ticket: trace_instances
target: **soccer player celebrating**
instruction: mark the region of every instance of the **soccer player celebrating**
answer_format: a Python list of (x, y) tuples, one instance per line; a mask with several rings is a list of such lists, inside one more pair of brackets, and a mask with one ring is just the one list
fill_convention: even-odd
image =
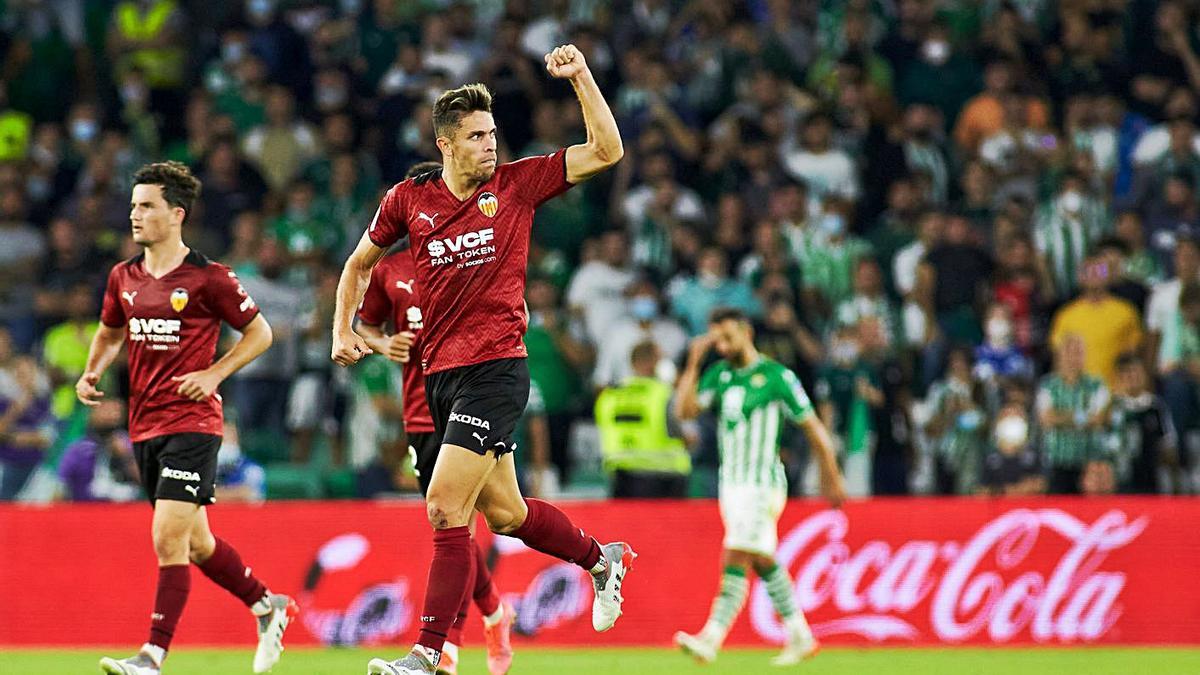
[(521, 497), (514, 468), (512, 435), (529, 396), (529, 374), (522, 336), (527, 326), (523, 296), (533, 212), (540, 204), (615, 164), (624, 153), (615, 120), (579, 50), (571, 45), (556, 48), (544, 57), (550, 76), (570, 81), (580, 101), (587, 130), (587, 141), (546, 155), (498, 165), (491, 94), (479, 83), (444, 92), (433, 105), (433, 123), (444, 169), (396, 184), (383, 199), (376, 216), (343, 269), (333, 330), (333, 360), (348, 366), (373, 350), (353, 329), (351, 321), (368, 285), (372, 269), (389, 246), (409, 235), (416, 280), (422, 294), (421, 364), (426, 380), (426, 395), (441, 444), (426, 495), (428, 517), (434, 529), (434, 548), (417, 644), (406, 657), (390, 663), (378, 658), (368, 663), (368, 673), (407, 675), (435, 673), (445, 640), (470, 581), (472, 549), (468, 523), (475, 508), (483, 513), (491, 531), (520, 538), (528, 547), (582, 566), (594, 576), (593, 628), (602, 632), (611, 628), (621, 613), (623, 579), (635, 556), (628, 544), (617, 542), (601, 546), (550, 503)]
[[(715, 408), (718, 416), (718, 438), (721, 457), (719, 503), (725, 530), (722, 580), (708, 620), (698, 635), (676, 632), (675, 643), (702, 662), (712, 662), (748, 595), (747, 570), (752, 568), (766, 584), (769, 597), (784, 622), (788, 637), (783, 652), (773, 660), (776, 665), (792, 665), (815, 653), (818, 646), (803, 614), (796, 606), (788, 573), (773, 559), (777, 543), (777, 521), (786, 502), (786, 477), (779, 456), (781, 422), (785, 417), (800, 425), (820, 466), (824, 493), (836, 508), (845, 496), (830, 436), (816, 415), (796, 375), (783, 365), (761, 355), (753, 345), (753, 330), (746, 315), (735, 309), (717, 309), (712, 314), (708, 333), (695, 338), (690, 346), (686, 367), (678, 382), (676, 396), (677, 415), (682, 419), (694, 419), (702, 409)], [(699, 376), (699, 368), (713, 345), (722, 358)]]
[[(409, 448), (422, 494), (427, 494), (430, 480), (441, 445), (426, 399), (424, 377), (420, 367), (410, 356), (413, 351), (419, 351), (424, 318), (412, 254), (405, 248), (384, 257), (373, 269), (370, 282), (358, 313), (358, 331), (371, 349), (402, 365), (404, 422)], [(487, 565), (484, 553), (476, 543), (470, 562), (472, 573), (471, 592), (465, 593), (456, 618), (448, 633), (437, 672), (446, 675), (456, 675), (457, 647), (461, 644), (464, 622), (473, 599), (483, 616), (489, 673), (503, 675), (510, 668), (513, 656), (510, 637), (514, 614), (511, 604), (501, 602)], [(441, 172), (442, 166), (435, 162), (422, 162), (411, 168), (405, 177), (410, 179), (422, 175), (429, 177)], [(384, 334), (383, 325), (390, 322), (392, 334)]]
[[(157, 589), (148, 640), (136, 656), (121, 660), (101, 659), (101, 671), (115, 675), (158, 675), (191, 589), (189, 562), (248, 606), (257, 621), (259, 640), (253, 663), (254, 673), (267, 673), (281, 658), (283, 632), (298, 609), (288, 596), (272, 594), (242, 561), (236, 549), (210, 532), (205, 506), (214, 502), (217, 457), (223, 431), (222, 403), (217, 389), (221, 382), (266, 350), (273, 340), (270, 327), (230, 269), (188, 248), (182, 240), (182, 228), (200, 191), (200, 183), (182, 163), (170, 162), (146, 165), (135, 173), (130, 215), (133, 239), (145, 252), (112, 268), (103, 300), (100, 327), (91, 344), (85, 370), (75, 386), (79, 401), (96, 407), (104, 393), (97, 389), (101, 375), (127, 343), (130, 374), (129, 429), (142, 482), (153, 507), (152, 539), (159, 566)], [(243, 333), (235, 347), (213, 363), (222, 321)]]

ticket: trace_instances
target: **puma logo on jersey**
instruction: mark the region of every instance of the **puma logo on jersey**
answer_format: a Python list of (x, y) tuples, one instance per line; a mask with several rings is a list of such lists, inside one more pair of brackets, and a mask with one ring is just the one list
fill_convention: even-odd
[(434, 219), (440, 214), (436, 213), (431, 216), (423, 212), (419, 212), (417, 216), (419, 220), (424, 220), (428, 221), (431, 230), (437, 227), (436, 226)]
[(139, 291), (133, 291), (131, 292), (127, 291), (121, 293), (122, 298), (128, 302), (130, 306), (134, 306), (134, 300)]
[(478, 427), (490, 431), (490, 421), (476, 417), (459, 413), (451, 412), (449, 416), (449, 422), (458, 422)]
[(414, 279), (410, 279), (406, 282), (398, 281), (395, 282), (396, 287), (403, 289), (410, 294), (414, 293), (412, 287), (415, 281)]
[(477, 433), (472, 432), (472, 436), (480, 442), (481, 447), (485, 446), (486, 442), (487, 436), (482, 436)]

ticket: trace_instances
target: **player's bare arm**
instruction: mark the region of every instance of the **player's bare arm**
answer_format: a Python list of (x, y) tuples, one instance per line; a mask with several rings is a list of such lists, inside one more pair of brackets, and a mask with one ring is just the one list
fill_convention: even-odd
[(829, 434), (827, 429), (816, 414), (810, 414), (800, 425), (806, 437), (809, 447), (813, 450), (820, 469), (822, 492), (834, 508), (840, 508), (846, 497), (844, 482), (837, 464), (833, 441)]
[(124, 343), (125, 327), (111, 327), (101, 323), (91, 343), (84, 371), (75, 385), (78, 400), (85, 405), (91, 407), (97, 406), (105, 394), (96, 388), (100, 379), (105, 371), (117, 357)]
[(386, 334), (381, 326), (358, 321), (354, 330), (363, 338), (372, 351), (382, 354), (391, 361), (402, 364), (408, 363), (411, 358), (411, 347), (415, 338), (415, 333), (404, 331), (390, 335)]
[(699, 382), (701, 365), (714, 343), (711, 334), (705, 333), (690, 341), (685, 369), (679, 378), (676, 386), (675, 407), (675, 415), (682, 420), (690, 420), (696, 418), (702, 410), (697, 393), (697, 387)]
[(352, 365), (365, 356), (374, 352), (360, 334), (355, 332), (353, 324), (355, 312), (360, 305), (370, 283), (371, 271), (387, 251), (370, 241), (369, 233), (364, 233), (357, 246), (345, 263), (338, 286), (332, 333), (332, 361), (342, 366)]
[(172, 378), (178, 385), (179, 394), (194, 401), (203, 401), (213, 395), (221, 383), (267, 350), (273, 341), (272, 329), (264, 317), (260, 313), (251, 322), (241, 329), (242, 336), (228, 352), (208, 368)]
[(623, 146), (615, 119), (579, 49), (569, 44), (554, 49), (544, 56), (548, 73), (555, 78), (569, 80), (580, 102), (588, 138), (585, 143), (568, 147), (565, 158), (567, 179), (571, 184), (578, 184), (616, 164), (623, 157)]

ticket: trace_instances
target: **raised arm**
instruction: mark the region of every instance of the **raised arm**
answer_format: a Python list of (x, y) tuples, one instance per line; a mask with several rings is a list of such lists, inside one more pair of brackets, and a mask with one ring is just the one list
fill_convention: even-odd
[(712, 337), (708, 333), (704, 333), (693, 339), (690, 343), (685, 367), (676, 384), (676, 394), (674, 398), (675, 415), (678, 419), (686, 421), (696, 418), (703, 409), (698, 393), (698, 386), (700, 378), (700, 368), (713, 343)]
[(351, 365), (372, 352), (366, 341), (354, 331), (353, 322), (355, 312), (361, 303), (370, 282), (371, 271), (387, 251), (371, 241), (369, 231), (364, 233), (356, 248), (346, 261), (339, 281), (332, 330), (332, 360), (343, 366)]
[(580, 51), (573, 45), (567, 44), (556, 48), (545, 56), (547, 70), (553, 77), (570, 81), (581, 104), (587, 135), (586, 143), (568, 147), (566, 154), (566, 177), (570, 183), (577, 184), (616, 164), (624, 154), (621, 138), (615, 119)]

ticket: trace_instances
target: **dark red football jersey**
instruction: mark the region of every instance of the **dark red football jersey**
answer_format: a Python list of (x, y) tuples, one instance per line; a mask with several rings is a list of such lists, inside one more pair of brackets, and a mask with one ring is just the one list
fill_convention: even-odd
[(373, 244), (386, 248), (409, 234), (416, 279), (422, 294), (423, 331), (421, 364), (426, 374), (498, 359), (528, 356), (522, 338), (527, 326), (523, 297), (530, 237), (535, 207), (573, 186), (566, 179), (565, 148), (556, 152), (499, 165), (492, 177), (463, 202), (451, 193), (440, 175), (417, 186), (411, 178), (394, 186), (384, 198), (367, 232)]
[(403, 396), (404, 422), (407, 431), (415, 433), (433, 433), (435, 429), (425, 392), (424, 376), (416, 358), (420, 354), (424, 325), (419, 288), (415, 279), (415, 264), (409, 250), (389, 254), (379, 262), (374, 269), (358, 315), (363, 322), (373, 325), (382, 325), (390, 320), (393, 332), (411, 331), (415, 336), (411, 352), (413, 359), (403, 365)]
[(125, 327), (130, 376), (129, 433), (134, 442), (164, 435), (189, 432), (223, 435), (223, 418), (220, 394), (215, 394), (205, 402), (194, 402), (177, 393), (178, 384), (170, 378), (207, 368), (212, 364), (223, 321), (238, 329), (243, 328), (260, 313), (230, 268), (192, 250), (177, 268), (157, 280), (145, 271), (142, 254), (115, 266), (109, 274), (100, 320), (111, 328)]

